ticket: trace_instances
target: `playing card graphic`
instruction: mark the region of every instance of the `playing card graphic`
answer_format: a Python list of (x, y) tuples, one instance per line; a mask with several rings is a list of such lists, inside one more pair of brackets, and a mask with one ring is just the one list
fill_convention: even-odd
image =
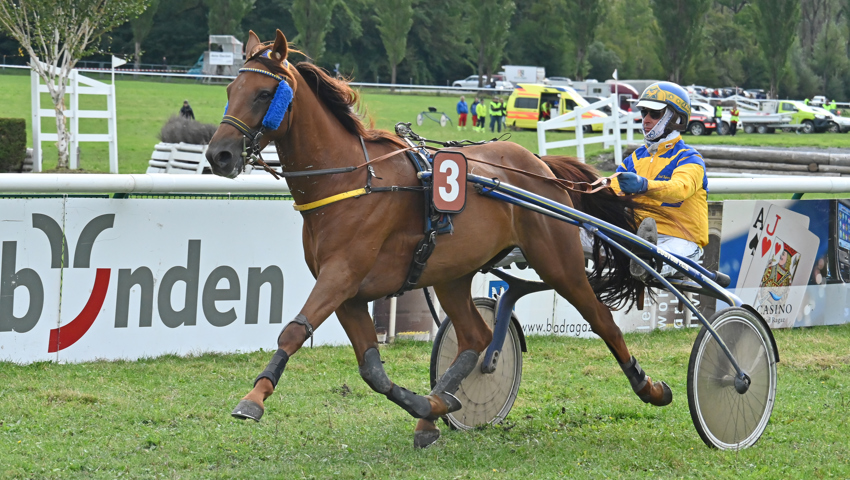
[(755, 287), (759, 284), (765, 267), (771, 257), (770, 248), (778, 229), (783, 230), (787, 227), (797, 230), (808, 230), (809, 218), (803, 215), (764, 201), (756, 202), (748, 235), (748, 241), (741, 261), (741, 265), (736, 288)]
[(764, 209), (760, 205), (755, 209), (747, 244), (743, 256), (737, 291), (740, 298), (757, 309), (772, 328), (790, 327), (797, 317), (808, 280), (807, 272), (811, 270), (819, 244), (819, 238), (808, 230), (809, 218), (779, 206), (766, 204)]

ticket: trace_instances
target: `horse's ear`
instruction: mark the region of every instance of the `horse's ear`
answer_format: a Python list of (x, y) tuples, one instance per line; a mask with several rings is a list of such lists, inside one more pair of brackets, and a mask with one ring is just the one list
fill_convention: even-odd
[(249, 31), (249, 37), (245, 48), (245, 52), (246, 58), (251, 58), (257, 46), (262, 44), (259, 38), (253, 31)]
[(287, 58), (288, 54), (288, 43), (286, 38), (281, 30), (277, 29), (275, 41), (271, 51), (273, 56), (276, 61), (283, 62)]

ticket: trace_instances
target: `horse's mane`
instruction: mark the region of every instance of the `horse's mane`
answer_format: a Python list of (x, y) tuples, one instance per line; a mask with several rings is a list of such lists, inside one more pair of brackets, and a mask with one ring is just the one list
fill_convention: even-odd
[[(402, 148), (407, 146), (396, 134), (387, 131), (373, 128), (371, 120), (368, 128), (363, 121), (363, 108), (358, 95), (348, 84), (345, 80), (336, 79), (327, 74), (323, 69), (307, 62), (300, 62), (294, 66), (314, 93), (328, 108), (347, 131), (362, 138), (367, 141), (386, 141)], [(264, 57), (257, 57), (253, 59), (259, 61), (267, 68), (275, 73), (287, 75), (287, 73), (280, 64)]]

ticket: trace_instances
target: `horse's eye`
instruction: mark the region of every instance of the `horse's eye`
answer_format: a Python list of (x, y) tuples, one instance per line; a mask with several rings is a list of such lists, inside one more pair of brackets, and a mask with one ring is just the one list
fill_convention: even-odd
[(271, 92), (267, 91), (263, 91), (258, 94), (258, 100), (262, 101), (266, 101), (270, 100), (273, 96)]

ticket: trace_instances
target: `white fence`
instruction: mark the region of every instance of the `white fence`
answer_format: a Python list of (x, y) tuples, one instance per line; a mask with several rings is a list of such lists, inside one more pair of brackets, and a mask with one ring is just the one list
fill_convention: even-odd
[[(69, 165), (71, 169), (78, 169), (77, 149), (80, 142), (109, 142), (109, 164), (111, 173), (118, 173), (117, 125), (114, 84), (107, 84), (81, 75), (75, 68), (68, 76), (69, 85), (65, 88), (70, 100), (67, 110), (63, 113), (69, 120), (68, 128), (70, 133), (69, 156)], [(41, 109), (41, 93), (48, 93), (48, 86), (41, 84), (41, 80), (36, 71), (31, 71), (31, 85), (33, 152), (33, 171), (38, 172), (42, 170), (42, 153), (41, 143), (47, 141), (57, 142), (59, 136), (55, 133), (42, 133), (42, 117), (56, 117), (56, 112), (54, 108)], [(107, 134), (79, 134), (79, 118), (98, 118), (107, 120)], [(80, 105), (80, 95), (104, 95), (107, 99), (107, 110), (81, 110)]]
[[(617, 96), (611, 96), (587, 106), (578, 108), (563, 115), (538, 123), (537, 129), (538, 137), (538, 152), (542, 157), (551, 149), (573, 147), (577, 148), (577, 157), (584, 162), (585, 156), (584, 147), (589, 144), (598, 143), (603, 143), (605, 148), (614, 147), (615, 162), (619, 164), (622, 159), (622, 131), (626, 132), (626, 142), (634, 141), (634, 131), (642, 129), (642, 124), (634, 121), (640, 118), (640, 113), (634, 112), (620, 116)], [(575, 139), (550, 142), (546, 142), (546, 131), (575, 127)], [(585, 119), (584, 114), (609, 106), (614, 115)], [(602, 135), (585, 136), (584, 127), (602, 124), (603, 131)]]
[[(165, 143), (161, 142), (156, 145), (152, 153), (146, 173), (195, 174), (211, 173), (210, 166), (206, 158), (207, 145), (201, 145), (182, 143)], [(265, 162), (277, 172), (281, 172), (279, 159), (274, 144), (270, 143), (261, 153)], [(246, 173), (255, 174), (266, 174), (265, 170), (260, 167), (246, 166)]]

